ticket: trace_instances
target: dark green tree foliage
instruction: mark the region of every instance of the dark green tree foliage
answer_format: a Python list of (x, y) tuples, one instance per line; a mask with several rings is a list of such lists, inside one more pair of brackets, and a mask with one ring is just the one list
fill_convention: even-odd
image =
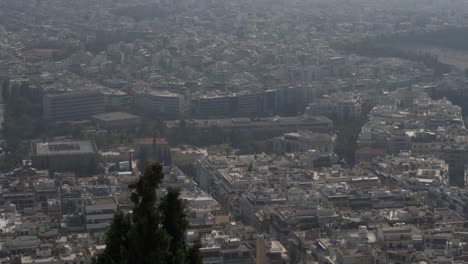
[(433, 69), (433, 79), (440, 79), (444, 73), (450, 72), (453, 67), (440, 61), (437, 56), (427, 52), (422, 52), (410, 47), (432, 47), (430, 46), (463, 50), (467, 50), (468, 36), (468, 28), (450, 28), (438, 31), (417, 33), (414, 32), (383, 35), (371, 38), (367, 37), (358, 41), (334, 44), (336, 48), (345, 50), (345, 51), (369, 57), (395, 57), (420, 62)]
[(186, 246), (185, 239), (185, 230), (187, 229), (188, 225), (185, 212), (183, 203), (179, 197), (180, 193), (178, 189), (169, 188), (166, 196), (162, 200), (160, 207), (160, 211), (163, 212), (163, 216), (162, 225), (171, 238), (170, 243), (170, 247), (168, 259), (169, 263), (179, 264), (180, 263), (185, 263), (184, 256), (185, 258), (185, 250)]
[(23, 140), (40, 136), (39, 128), (42, 126), (41, 121), (40, 110), (38, 104), (34, 104), (31, 99), (26, 96), (17, 95), (10, 94), (5, 101), (4, 125), (4, 138), (6, 142), (6, 149), (7, 155), (1, 165), (2, 169), (10, 169), (14, 168), (20, 164), (23, 157), (27, 154), (28, 150), (27, 144)]
[(336, 127), (337, 131), (337, 139), (336, 144), (335, 151), (340, 158), (345, 160), (350, 165), (354, 164), (355, 152), (358, 146), (357, 141), (362, 128), (368, 120), (367, 114), (370, 112), (375, 105), (375, 102), (367, 100), (363, 103), (361, 115), (350, 120), (346, 120), (345, 122), (337, 120), (338, 119), (334, 118), (334, 123)]
[(198, 239), (194, 244), (194, 245), (189, 248), (188, 251), (187, 255), (187, 259), (186, 263), (189, 264), (202, 264), (203, 262), (202, 256), (200, 250), (201, 246), (201, 241)]
[(157, 198), (156, 191), (164, 176), (161, 165), (157, 164), (149, 164), (146, 168), (143, 175), (136, 184), (130, 187), (135, 189), (131, 196), (132, 201), (134, 205), (132, 217), (132, 226), (129, 232), (130, 248), (130, 263), (139, 263), (143, 264), (158, 263), (163, 263), (168, 249), (168, 238), (165, 231), (160, 228), (161, 218), (161, 213), (156, 206)]
[(107, 234), (106, 241), (106, 248), (102, 255), (97, 259), (96, 264), (109, 264), (124, 263), (128, 262), (129, 247), (128, 234), (130, 227), (130, 217), (120, 211), (115, 214), (113, 221)]
[(180, 197), (180, 192), (175, 189), (168, 189), (167, 193), (158, 206), (156, 190), (159, 186), (164, 176), (161, 165), (154, 163), (146, 165), (144, 173), (135, 185), (129, 186), (134, 190), (131, 196), (134, 206), (132, 215), (125, 215), (120, 212), (115, 215), (113, 222), (107, 234), (106, 245), (106, 250), (94, 260), (94, 264), (143, 264), (202, 263), (193, 260), (200, 260), (199, 245), (191, 247), (187, 246), (185, 240), (185, 234), (188, 227), (184, 205)]

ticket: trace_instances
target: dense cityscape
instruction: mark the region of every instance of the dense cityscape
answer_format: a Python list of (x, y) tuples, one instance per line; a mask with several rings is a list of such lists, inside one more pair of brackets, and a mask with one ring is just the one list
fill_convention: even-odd
[(437, 264), (468, 263), (468, 131), (465, 126), (468, 109), (468, 1), (449, 0), (21, 0), (0, 0), (0, 264), (148, 264), (159, 263), (196, 264), (393, 264), (404, 263)]

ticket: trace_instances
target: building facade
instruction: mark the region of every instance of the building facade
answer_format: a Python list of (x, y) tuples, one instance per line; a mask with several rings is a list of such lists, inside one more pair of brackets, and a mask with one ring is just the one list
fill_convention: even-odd
[(75, 94), (69, 93), (71, 94), (48, 94), (43, 97), (43, 115), (44, 119), (56, 121), (77, 120), (86, 119), (93, 115), (105, 112), (105, 99), (104, 95), (95, 93), (83, 93)]
[(33, 167), (39, 169), (46, 169), (52, 172), (71, 171), (81, 174), (91, 174), (96, 171), (98, 163), (98, 154), (97, 147), (93, 141), (66, 141), (62, 142), (56, 141), (58, 142), (47, 142), (33, 143), (31, 147), (32, 151), (31, 159)]
[(155, 113), (160, 114), (166, 116), (174, 117), (179, 116), (186, 113), (189, 109), (189, 103), (186, 99), (184, 95), (174, 93), (166, 91), (152, 91), (138, 96), (137, 101), (137, 105), (145, 111), (149, 113)]

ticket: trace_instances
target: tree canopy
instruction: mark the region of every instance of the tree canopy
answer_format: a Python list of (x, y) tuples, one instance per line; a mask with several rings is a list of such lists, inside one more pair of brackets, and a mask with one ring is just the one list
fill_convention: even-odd
[(131, 263), (148, 264), (201, 264), (200, 243), (190, 246), (185, 241), (185, 236), (188, 225), (184, 204), (180, 197), (180, 190), (169, 188), (166, 194), (159, 203), (156, 191), (164, 176), (161, 164), (151, 163), (146, 166), (143, 174), (136, 183), (130, 186), (133, 190), (131, 198), (134, 205), (132, 214), (116, 213), (106, 236), (106, 249), (94, 259), (94, 264), (127, 264)]

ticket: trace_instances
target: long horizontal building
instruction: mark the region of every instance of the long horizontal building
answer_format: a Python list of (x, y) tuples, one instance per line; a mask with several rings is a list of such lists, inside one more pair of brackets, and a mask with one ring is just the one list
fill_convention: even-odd
[[(280, 117), (258, 118), (253, 120), (246, 118), (207, 119), (187, 120), (184, 121), (192, 128), (196, 130), (206, 130), (215, 127), (223, 130), (227, 132), (234, 130), (240, 131), (245, 130), (257, 132), (260, 131), (267, 131), (286, 132), (300, 130), (309, 130), (317, 132), (329, 132), (333, 127), (333, 121), (323, 116), (310, 116), (302, 115), (304, 116)], [(180, 120), (165, 121), (166, 126), (170, 129), (177, 128), (180, 122)]]
[(93, 115), (105, 112), (105, 97), (103, 94), (95, 93), (65, 93), (63, 94), (46, 94), (43, 98), (43, 119), (57, 121), (76, 120), (87, 119)]
[(284, 87), (279, 89), (267, 90), (239, 93), (220, 94), (210, 95), (203, 95), (199, 97), (194, 97), (191, 102), (191, 107), (194, 115), (199, 117), (206, 118), (225, 116), (240, 116), (244, 117), (256, 115), (295, 114), (302, 112), (306, 104), (310, 99), (309, 91), (308, 87)]
[(152, 91), (138, 96), (136, 102), (137, 107), (138, 107), (149, 113), (162, 114), (160, 115), (175, 117), (179, 116), (185, 113), (189, 110), (189, 101), (187, 101), (184, 95), (174, 93), (167, 91)]

